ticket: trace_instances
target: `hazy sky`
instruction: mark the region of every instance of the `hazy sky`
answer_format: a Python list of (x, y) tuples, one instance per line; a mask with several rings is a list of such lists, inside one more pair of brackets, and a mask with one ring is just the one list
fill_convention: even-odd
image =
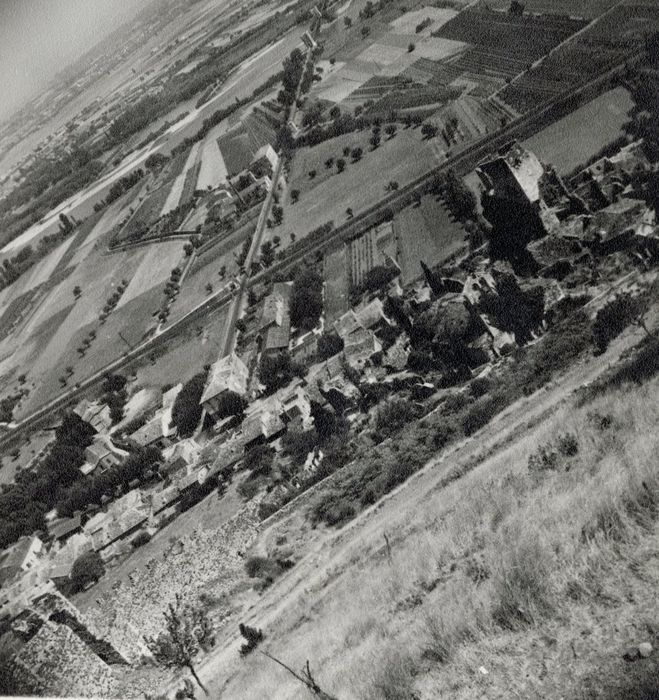
[(56, 73), (80, 56), (119, 25), (134, 16), (148, 4), (149, 0), (0, 0), (0, 119), (5, 118), (45, 86)]

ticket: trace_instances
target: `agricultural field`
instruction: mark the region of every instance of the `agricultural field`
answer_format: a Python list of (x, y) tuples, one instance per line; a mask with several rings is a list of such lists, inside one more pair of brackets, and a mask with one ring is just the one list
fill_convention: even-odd
[(531, 70), (525, 73), (501, 91), (499, 97), (520, 112), (534, 108), (541, 102), (559, 95), (605, 71), (610, 67), (623, 61), (625, 57), (642, 48), (645, 37), (659, 30), (659, 6), (635, 3), (618, 5), (600, 19), (594, 22), (574, 40), (568, 41)]
[(423, 274), (420, 264), (421, 260), (430, 267), (443, 263), (451, 257), (465, 248), (465, 232), (461, 224), (453, 219), (441, 201), (435, 196), (423, 196), (419, 206), (411, 205), (394, 215), (394, 226), (399, 254), (398, 262), (401, 268), (401, 277), (405, 284), (412, 282)]
[[(385, 189), (389, 181), (396, 181), (401, 186), (425, 173), (431, 168), (445, 160), (438, 139), (424, 140), (419, 129), (405, 129), (401, 127), (393, 139), (383, 136), (381, 144), (374, 152), (369, 144), (371, 130), (343, 135), (312, 148), (304, 148), (297, 151), (292, 163), (288, 192), (284, 205), (284, 222), (272, 231), (280, 236), (284, 244), (288, 243), (290, 232), (300, 239), (314, 229), (328, 221), (338, 225), (346, 221), (346, 207), (351, 207), (356, 214), (379, 201), (386, 193)], [(358, 146), (363, 149), (363, 157), (355, 163), (351, 157), (343, 157), (343, 147), (353, 148)], [(326, 169), (325, 161), (329, 158), (345, 158), (346, 164), (344, 172), (338, 174), (336, 165)], [(290, 199), (290, 192), (295, 189), (300, 191), (299, 201), (293, 205)], [(317, 170), (316, 178), (311, 179), (308, 175), (311, 170)]]
[(170, 190), (160, 213), (162, 217), (178, 206), (188, 165), (190, 153), (183, 152), (178, 154), (169, 165), (169, 179), (172, 180)]
[(182, 264), (184, 259), (183, 242), (179, 240), (168, 242), (154, 243), (147, 246), (139, 252), (139, 264), (129, 284), (117, 305), (117, 311), (137, 297), (157, 286), (161, 289), (169, 278), (172, 268)]
[(329, 327), (344, 313), (350, 308), (350, 301), (349, 297), (350, 289), (347, 272), (347, 246), (343, 243), (339, 248), (325, 255), (323, 261), (323, 275), (325, 283), (324, 292), (324, 315), (325, 327)]
[[(211, 285), (213, 292), (220, 291), (238, 271), (235, 259), (245, 240), (253, 234), (256, 223), (255, 219), (236, 230), (224, 239), (213, 245), (195, 257), (185, 277), (179, 294), (170, 310), (169, 322), (173, 322), (180, 318), (207, 299), (212, 292), (208, 292), (207, 285)], [(218, 274), (223, 266), (227, 269), (223, 278)]]
[(218, 145), (215, 134), (211, 131), (203, 143), (200, 158), (201, 165), (195, 189), (202, 190), (213, 189), (227, 179), (227, 169)]
[[(587, 19), (592, 19), (597, 17), (611, 8), (618, 3), (618, 0), (526, 0), (524, 3), (526, 12), (530, 13), (547, 14), (568, 15), (572, 17), (581, 17)], [(488, 5), (495, 10), (507, 11), (510, 5), (509, 0), (489, 0)]]
[(605, 93), (539, 132), (524, 142), (524, 146), (536, 153), (541, 160), (554, 166), (559, 174), (567, 175), (580, 165), (584, 165), (603, 148), (624, 134), (622, 126), (629, 120), (629, 113), (634, 105), (632, 96), (625, 88), (619, 87)]
[(147, 362), (142, 362), (136, 366), (131, 365), (130, 369), (136, 376), (136, 385), (141, 386), (159, 386), (166, 382), (172, 383), (185, 382), (201, 371), (203, 367), (216, 361), (220, 352), (230, 307), (226, 305), (208, 313), (196, 328), (192, 327), (188, 331), (177, 336), (156, 350)]

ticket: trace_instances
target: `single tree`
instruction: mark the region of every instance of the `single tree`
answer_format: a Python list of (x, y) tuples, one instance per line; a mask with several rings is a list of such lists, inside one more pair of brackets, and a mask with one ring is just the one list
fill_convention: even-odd
[(361, 158), (363, 154), (363, 149), (360, 147), (356, 147), (352, 149), (351, 154), (353, 161), (359, 161)]
[(350, 207), (349, 206), (346, 210), (346, 215), (348, 219), (350, 219), (354, 217), (354, 213), (352, 208)]
[(381, 142), (381, 138), (379, 134), (378, 133), (374, 133), (371, 137), (370, 139), (370, 143), (373, 148), (374, 149), (378, 148)]
[(352, 25), (352, 20), (350, 17), (346, 16), (345, 16), (343, 22), (344, 20), (344, 25), (348, 30)]
[(339, 158), (336, 160), (337, 172), (339, 173), (343, 172), (345, 170), (346, 162), (343, 158)]
[(73, 294), (75, 298), (76, 299), (77, 299), (81, 296), (82, 292), (81, 288), (79, 285), (75, 285), (73, 289)]
[(181, 598), (177, 593), (175, 605), (169, 604), (169, 609), (164, 614), (166, 625), (166, 631), (162, 632), (157, 638), (149, 637), (144, 638), (149, 649), (157, 661), (168, 667), (187, 668), (205, 694), (209, 693), (198, 676), (194, 667), (194, 659), (200, 650), (206, 651), (212, 647), (214, 642), (210, 620), (207, 613), (203, 608), (182, 603)]
[(75, 560), (72, 567), (70, 577), (71, 583), (75, 591), (81, 591), (88, 583), (95, 582), (104, 574), (105, 570), (104, 565), (100, 556), (97, 552), (93, 551), (82, 555)]
[(298, 202), (300, 195), (300, 190), (298, 189), (292, 189), (290, 193), (291, 202), (294, 204)]
[(410, 53), (414, 51), (416, 47), (414, 43), (412, 42), (411, 42), (408, 44), (407, 51)]
[(308, 175), (310, 179), (314, 179), (316, 177), (317, 171), (314, 169), (313, 169), (309, 171)]
[(391, 139), (395, 135), (397, 131), (397, 127), (396, 124), (390, 123), (385, 128), (385, 132)]
[(436, 136), (438, 132), (438, 127), (433, 124), (429, 122), (425, 122), (422, 126), (421, 131), (424, 138), (428, 139), (432, 138)]

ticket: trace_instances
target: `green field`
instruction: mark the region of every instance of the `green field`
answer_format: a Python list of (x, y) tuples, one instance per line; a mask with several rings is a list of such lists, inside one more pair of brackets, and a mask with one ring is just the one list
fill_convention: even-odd
[[(313, 148), (304, 148), (296, 153), (292, 165), (283, 224), (273, 231), (288, 243), (290, 233), (294, 233), (298, 239), (305, 237), (309, 232), (328, 221), (334, 221), (335, 227), (346, 221), (346, 208), (351, 207), (355, 214), (375, 204), (386, 195), (386, 186), (391, 181), (396, 181), (401, 187), (420, 176), (444, 160), (436, 151), (438, 140), (424, 141), (419, 129), (401, 129), (392, 140), (383, 135), (381, 146), (374, 151), (369, 144), (371, 130), (363, 131), (338, 137)], [(344, 173), (338, 174), (335, 165), (330, 171), (325, 168), (324, 161), (330, 157), (343, 157), (342, 150), (344, 146), (362, 146), (363, 155), (360, 161), (354, 163), (350, 157), (345, 158), (347, 164)], [(301, 193), (299, 201), (295, 205), (290, 202), (290, 192), (294, 189), (299, 189)], [(311, 181), (308, 171), (316, 168), (318, 175)]]
[(420, 260), (430, 267), (442, 263), (465, 247), (465, 232), (461, 225), (452, 218), (442, 203), (434, 196), (424, 196), (419, 206), (412, 205), (397, 213), (394, 219), (394, 225), (399, 253), (398, 262), (401, 268), (403, 283), (409, 283), (423, 275)]
[(584, 164), (602, 149), (623, 134), (622, 126), (629, 120), (628, 115), (634, 104), (631, 94), (624, 87), (618, 87), (603, 94), (525, 141), (524, 145), (535, 153), (545, 163), (552, 164), (561, 175), (566, 175), (580, 165)]

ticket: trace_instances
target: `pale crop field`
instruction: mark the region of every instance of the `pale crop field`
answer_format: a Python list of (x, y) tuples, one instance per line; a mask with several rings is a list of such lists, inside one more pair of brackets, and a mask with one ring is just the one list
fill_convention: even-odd
[(584, 164), (604, 147), (622, 135), (622, 127), (629, 118), (629, 113), (634, 105), (631, 95), (624, 87), (618, 87), (600, 96), (526, 140), (523, 144), (535, 153), (543, 161), (554, 166), (560, 175), (569, 174), (575, 167)]
[(209, 187), (213, 189), (226, 180), (228, 173), (215, 136), (211, 133), (204, 143), (203, 150), (201, 154), (201, 167), (197, 182), (196, 189), (205, 190)]
[(117, 305), (117, 310), (137, 297), (156, 286), (163, 286), (170, 276), (172, 269), (181, 263), (184, 257), (183, 245), (184, 241), (175, 240), (170, 242), (155, 243), (139, 249), (133, 253), (139, 261), (138, 267), (135, 271), (129, 284)]
[(390, 23), (397, 33), (404, 34), (414, 35), (417, 26), (427, 18), (431, 19), (432, 23), (418, 34), (415, 36), (429, 36), (431, 32), (442, 26), (458, 14), (456, 10), (447, 8), (425, 7), (408, 12)]

